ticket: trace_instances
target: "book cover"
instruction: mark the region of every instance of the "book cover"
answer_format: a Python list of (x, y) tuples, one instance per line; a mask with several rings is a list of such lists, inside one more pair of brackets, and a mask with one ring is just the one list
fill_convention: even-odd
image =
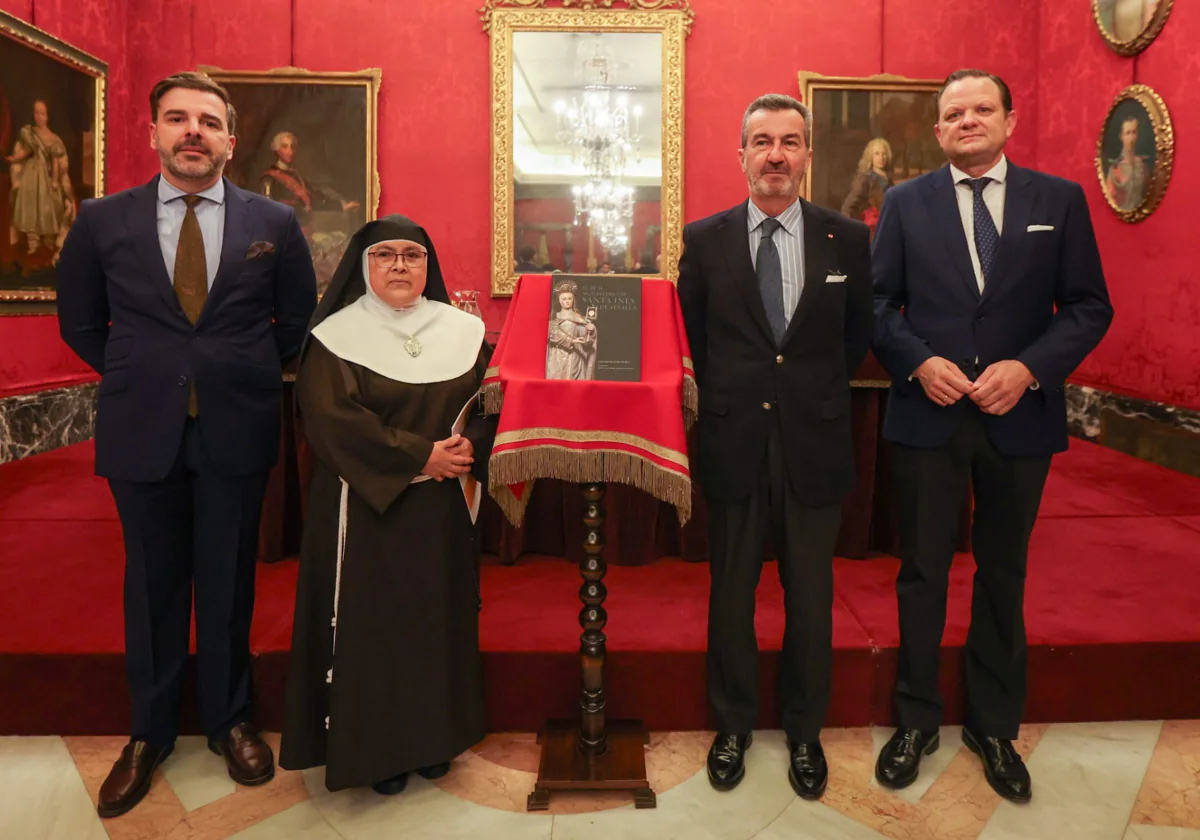
[(616, 381), (640, 381), (641, 301), (641, 277), (555, 274), (552, 278), (552, 287), (546, 359), (546, 379)]

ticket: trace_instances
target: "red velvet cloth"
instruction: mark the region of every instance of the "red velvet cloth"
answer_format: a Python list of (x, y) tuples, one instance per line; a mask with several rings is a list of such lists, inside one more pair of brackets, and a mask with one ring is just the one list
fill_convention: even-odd
[(535, 479), (552, 478), (581, 482), (616, 482), (632, 484), (675, 506), (683, 523), (690, 517), (692, 496), (684, 414), (694, 417), (696, 391), (685, 330), (675, 288), (668, 280), (642, 279), (640, 381), (634, 382), (546, 380), (545, 374), (552, 285), (550, 275), (521, 277), (483, 386), (485, 408), (500, 414), (497, 434), (489, 463), (490, 491), (513, 524), (521, 523)]

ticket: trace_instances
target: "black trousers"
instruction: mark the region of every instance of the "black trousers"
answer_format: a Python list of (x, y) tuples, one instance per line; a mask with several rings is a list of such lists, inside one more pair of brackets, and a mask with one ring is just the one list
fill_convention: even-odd
[(833, 558), (841, 516), (841, 504), (817, 508), (803, 506), (791, 488), (783, 458), (781, 432), (776, 422), (770, 431), (766, 461), (762, 466), (760, 482), (749, 496), (734, 503), (708, 498), (711, 578), (707, 662), (707, 692), (719, 731), (744, 735), (754, 728), (758, 710), (758, 652), (754, 624), (756, 588), (762, 571), (768, 532), (773, 540), (780, 579), (784, 592), (786, 621), (779, 689), (784, 730), (794, 742), (817, 741), (829, 703), (832, 655)]
[(149, 483), (109, 480), (123, 529), (126, 554), (124, 605), (127, 677), (132, 701), (131, 737), (160, 745), (172, 744), (178, 732), (182, 676), (188, 653), (193, 593), (195, 606), (199, 703), (203, 727), (210, 738), (222, 738), (231, 727), (248, 719), (250, 712), (249, 639), (254, 598), (258, 528), (268, 473), (231, 477), (215, 474), (203, 447), (198, 419), (188, 419), (177, 459), (165, 480)]
[(974, 494), (972, 545), (976, 564), (970, 622), (965, 654), (965, 671), (968, 696), (967, 725), (989, 737), (1016, 739), (1025, 704), (1027, 652), (1023, 608), (1028, 546), (1050, 464), (1050, 457), (1008, 458), (997, 451), (988, 438), (981, 412), (972, 404), (950, 443), (932, 451), (895, 445), (894, 468), (900, 519), (901, 568), (897, 580), (901, 644), (894, 700), (900, 726), (934, 730), (942, 723), (943, 705), (938, 686), (938, 666), (946, 614), (948, 580), (962, 503), (970, 480)]

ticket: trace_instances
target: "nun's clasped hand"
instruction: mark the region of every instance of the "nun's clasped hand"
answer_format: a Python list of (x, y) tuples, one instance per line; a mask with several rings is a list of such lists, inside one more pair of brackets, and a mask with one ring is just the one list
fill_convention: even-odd
[(432, 451), (422, 473), (431, 477), (439, 482), (446, 478), (455, 478), (468, 474), (473, 463), (473, 448), (471, 442), (460, 434), (456, 434), (448, 438), (434, 443)]

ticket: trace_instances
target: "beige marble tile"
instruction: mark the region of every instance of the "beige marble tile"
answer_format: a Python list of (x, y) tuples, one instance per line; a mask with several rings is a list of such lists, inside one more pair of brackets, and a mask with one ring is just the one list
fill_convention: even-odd
[(1090, 840), (1120, 840), (1125, 835), (1135, 801), (1161, 728), (1159, 722), (1122, 722), (1114, 723), (1054, 724), (1048, 728), (1040, 743), (1027, 762), (1033, 781), (1033, 802), (1022, 806), (1003, 801), (980, 836), (980, 840), (1061, 840), (1065, 838), (1086, 838)]
[(1132, 823), (1200, 829), (1200, 721), (1169, 721), (1164, 724), (1134, 807)]
[(172, 755), (161, 765), (163, 774), (186, 811), (193, 811), (236, 792), (237, 786), (229, 776), (224, 759), (208, 750), (207, 738), (200, 736), (179, 737)]
[(106, 840), (106, 834), (88, 792), (62, 739), (58, 737), (2, 737), (0, 741), (0, 821), (0, 837), (45, 840)]
[(936, 753), (922, 758), (920, 772), (917, 781), (908, 787), (900, 790), (890, 790), (882, 788), (874, 778), (874, 763), (878, 758), (879, 752), (896, 730), (878, 727), (872, 729), (872, 745), (873, 751), (870, 784), (911, 804), (918, 804), (958, 753), (962, 746), (961, 726), (947, 726), (940, 729), (940, 745)]
[(532, 840), (550, 840), (552, 826), (552, 818), (477, 805), (442, 790), (420, 777), (411, 778), (404, 793), (391, 797), (380, 796), (368, 788), (351, 789), (334, 793), (324, 792), (323, 772), (306, 770), (305, 783), (313, 794), (312, 804), (334, 830), (345, 840), (396, 840), (400, 838), (418, 838), (428, 840), (504, 840), (511, 837)]
[(1161, 826), (1153, 825), (1129, 825), (1122, 840), (1200, 840), (1200, 829)]
[(746, 757), (746, 780), (733, 791), (723, 793), (712, 790), (705, 773), (699, 772), (658, 797), (658, 808), (638, 811), (631, 806), (595, 814), (562, 815), (553, 817), (554, 840), (611, 840), (614, 836), (627, 840), (666, 840), (671, 837), (692, 840), (749, 840), (764, 830), (796, 800), (786, 777), (787, 749), (783, 732), (759, 730)]
[(540, 757), (540, 747), (537, 743), (535, 733), (500, 733), (489, 735), (470, 751), (492, 763), (507, 768), (536, 774)]
[(756, 836), (756, 840), (882, 840), (884, 835), (819, 802), (810, 802), (797, 798), (774, 822)]
[(231, 836), (228, 840), (344, 840), (341, 836), (328, 824), (311, 801), (305, 800), (247, 829)]

